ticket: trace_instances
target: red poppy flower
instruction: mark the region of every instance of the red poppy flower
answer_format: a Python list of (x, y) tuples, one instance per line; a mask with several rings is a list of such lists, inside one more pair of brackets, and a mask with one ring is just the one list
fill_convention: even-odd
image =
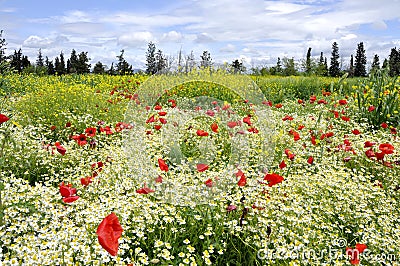
[(239, 125), (238, 124), (238, 123), (234, 121), (230, 121), (232, 122), (228, 122), (227, 125), (229, 128), (233, 128)]
[(293, 120), (293, 117), (288, 115), (284, 115), (286, 116), (281, 119), (284, 121), (290, 120), (289, 121)]
[(96, 134), (96, 130), (97, 132), (96, 128), (90, 127), (91, 128), (87, 128), (86, 127), (85, 132), (88, 137), (94, 137)]
[(297, 129), (300, 130), (302, 130), (305, 126), (302, 124), (300, 124)]
[(271, 107), (272, 107), (273, 103), (272, 105), (272, 101), (264, 101), (263, 104), (265, 104)]
[(248, 127), (248, 132), (254, 133), (255, 134), (259, 133), (259, 130), (257, 128), (253, 127), (249, 128)]
[(375, 157), (375, 154), (373, 150), (372, 149), (368, 149), (370, 150), (365, 151), (366, 156), (369, 158)]
[(163, 159), (159, 158), (158, 161), (159, 167), (161, 170), (162, 171), (168, 172), (169, 168), (168, 170), (168, 166)]
[(156, 110), (161, 110), (162, 108), (162, 106), (158, 105), (157, 105), (153, 108)]
[(362, 253), (366, 250), (364, 249), (367, 249), (367, 245), (365, 244), (361, 244), (357, 243), (355, 246), (356, 249), (361, 253)]
[(63, 202), (68, 203), (70, 203), (76, 201), (80, 197), (75, 195), (77, 191), (76, 188), (72, 188), (72, 186), (71, 184), (65, 185), (64, 182), (62, 182), (59, 187), (59, 191), (61, 195), (63, 198)]
[(361, 133), (358, 129), (354, 129), (353, 131), (352, 129), (352, 133), (355, 135), (359, 135)]
[(159, 175), (156, 179), (155, 177), (155, 182), (158, 183), (162, 183), (163, 181), (163, 180), (162, 176)]
[(83, 146), (87, 144), (87, 142), (86, 135), (82, 134), (78, 135), (72, 136), (72, 140), (73, 138), (77, 143), (79, 146)]
[(167, 120), (163, 118), (159, 118), (159, 120), (162, 124), (166, 124), (167, 122)]
[(315, 102), (316, 101), (316, 97), (317, 96), (314, 95), (310, 96), (310, 102), (311, 104)]
[(87, 186), (91, 183), (92, 183), (92, 178), (94, 177), (89, 176), (88, 177), (82, 178), (80, 180), (82, 185), (86, 187)]
[(279, 168), (282, 169), (286, 167), (287, 166), (284, 160), (283, 159), (279, 165)]
[(328, 132), (324, 135), (328, 138), (334, 136), (334, 133), (332, 132)]
[(357, 243), (354, 249), (350, 247), (347, 247), (346, 250), (346, 257), (347, 255), (350, 260), (350, 263), (353, 265), (358, 265), (360, 262), (360, 257), (359, 255), (365, 251), (366, 248), (367, 250), (367, 245)]
[(67, 122), (65, 126), (66, 127), (71, 127), (71, 122)]
[(380, 144), (379, 146), (379, 150), (380, 150), (385, 154), (392, 154), (394, 151), (394, 146), (390, 145), (392, 144), (386, 143), (384, 144)]
[(213, 182), (211, 178), (207, 179), (204, 183), (207, 187), (212, 187), (213, 186)]
[(375, 153), (375, 158), (376, 156), (377, 160), (383, 160), (385, 155), (385, 153), (383, 152), (377, 153), (379, 152)]
[(298, 99), (298, 104), (303, 104), (305, 102), (301, 99)]
[(252, 122), (251, 123), (251, 118), (252, 117), (248, 116), (243, 118), (243, 122), (247, 124), (249, 126), (251, 126)]
[(350, 118), (346, 116), (342, 116), (341, 118), (342, 120), (347, 122), (350, 121)]
[(246, 185), (247, 181), (247, 180), (244, 174), (242, 174), (238, 182), (238, 186), (240, 187), (244, 187)]
[(176, 101), (173, 99), (169, 99), (168, 102), (171, 103), (171, 108), (175, 108), (176, 106)]
[(307, 161), (308, 164), (313, 164), (314, 158), (311, 156), (310, 155)]
[(163, 125), (154, 125), (154, 129), (156, 130), (160, 130), (162, 126)]
[(9, 120), (9, 117), (5, 116), (7, 115), (1, 114), (0, 115), (0, 125), (5, 122)]
[(236, 177), (240, 177), (244, 176), (244, 174), (241, 169), (238, 169), (238, 171), (235, 175)]
[(71, 203), (79, 199), (79, 196), (69, 196), (71, 197), (66, 197), (61, 200), (65, 203)]
[(147, 123), (151, 123), (155, 122), (155, 119), (153, 114), (151, 117), (147, 119), (146, 123), (149, 124)]
[(276, 103), (275, 108), (279, 108), (278, 109), (282, 107), (284, 105), (280, 104), (277, 104)]
[(392, 127), (391, 129), (390, 127), (391, 134), (396, 135), (397, 133), (397, 132), (396, 128)]
[(285, 149), (285, 153), (288, 158), (288, 159), (293, 160), (295, 156), (296, 155), (289, 150), (290, 149)]
[(382, 128), (386, 129), (388, 126), (384, 121), (381, 125)]
[(148, 194), (153, 192), (156, 190), (153, 190), (147, 187), (146, 182), (143, 187), (137, 190), (136, 189), (136, 193), (141, 194)]
[(218, 125), (215, 121), (212, 125), (211, 123), (211, 128), (213, 132), (218, 133)]
[(64, 182), (62, 182), (59, 187), (59, 191), (62, 197), (68, 197), (73, 196), (77, 192), (76, 188), (72, 188), (72, 185), (70, 184), (65, 185)]
[(118, 245), (118, 240), (121, 236), (123, 231), (123, 229), (120, 224), (118, 218), (115, 214), (116, 213), (111, 213), (111, 214), (104, 218), (102, 222), (99, 225), (97, 229), (96, 233), (98, 236), (98, 240), (100, 244), (106, 251), (110, 253), (110, 255), (115, 256), (117, 255), (119, 244)]
[(157, 113), (159, 114), (157, 115), (162, 116), (164, 116), (168, 113), (164, 111), (161, 111)]
[(318, 144), (316, 142), (316, 138), (313, 134), (311, 137), (311, 141), (313, 145), (314, 145)]
[(346, 255), (349, 259), (351, 264), (354, 265), (358, 265), (360, 262), (359, 254), (360, 254), (358, 250), (356, 249), (352, 249), (351, 247), (347, 247), (346, 250)]
[(105, 132), (107, 136), (108, 135), (114, 134), (113, 133), (110, 127), (108, 126), (104, 127), (105, 128), (101, 127), (100, 126), (100, 131), (103, 132)]
[(281, 183), (284, 179), (283, 177), (275, 173), (271, 173), (270, 175), (269, 173), (265, 175), (264, 180), (268, 181), (268, 186), (271, 187), (274, 185)]
[(342, 105), (346, 105), (347, 104), (347, 100), (345, 99), (341, 99), (340, 101), (339, 99), (339, 104)]
[(300, 134), (298, 132), (294, 131), (293, 133), (294, 141), (296, 141), (300, 140)]
[(198, 135), (196, 136), (203, 136), (201, 137), (206, 136), (210, 135), (209, 134), (208, 132), (201, 130), (197, 130), (196, 134)]
[(206, 114), (212, 117), (215, 115), (215, 112), (211, 110), (207, 110), (206, 113)]
[(375, 142), (367, 141), (364, 143), (364, 148), (371, 147), (375, 145), (376, 143)]
[(66, 150), (63, 146), (59, 145), (56, 145), (56, 148), (59, 153), (64, 156), (66, 152)]
[(375, 110), (376, 108), (375, 107), (371, 105), (370, 107), (369, 105), (368, 111), (371, 112)]
[(339, 118), (339, 112), (337, 111), (333, 111), (334, 115), (335, 118)]
[(327, 103), (324, 99), (320, 99), (320, 101), (319, 99), (317, 103), (320, 104), (327, 104)]
[(197, 164), (197, 170), (198, 172), (202, 172), (206, 171), (209, 167), (207, 164)]

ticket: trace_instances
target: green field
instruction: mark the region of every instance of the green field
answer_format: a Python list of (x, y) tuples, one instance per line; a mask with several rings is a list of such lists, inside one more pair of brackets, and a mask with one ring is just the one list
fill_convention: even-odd
[[(0, 82), (0, 113), (9, 118), (0, 122), (0, 261), (5, 265), (292, 265), (343, 265), (358, 264), (357, 258), (345, 254), (359, 252), (360, 265), (396, 265), (400, 259), (400, 151), (399, 129), (400, 125), (400, 79), (393, 79), (380, 72), (368, 78), (359, 79), (310, 77), (251, 76), (196, 72), (185, 76), (148, 76), (68, 75), (64, 76), (4, 75)], [(98, 225), (113, 212), (119, 220), (106, 229), (113, 231), (106, 240), (99, 240)]]

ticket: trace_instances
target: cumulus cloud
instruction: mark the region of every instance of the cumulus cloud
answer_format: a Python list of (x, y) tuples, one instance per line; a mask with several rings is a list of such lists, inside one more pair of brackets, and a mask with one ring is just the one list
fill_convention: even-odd
[(144, 31), (142, 32), (138, 32), (126, 33), (122, 35), (118, 38), (118, 43), (124, 46), (133, 47), (141, 46), (151, 41), (154, 41), (154, 37), (152, 33), (148, 31)]
[(168, 33), (164, 33), (162, 39), (167, 42), (180, 42), (183, 38), (182, 34), (180, 32), (174, 31), (169, 31)]
[(63, 36), (57, 36), (53, 38), (49, 38), (47, 37), (43, 38), (35, 35), (32, 35), (23, 41), (23, 46), (29, 48), (48, 48), (54, 46), (59, 45), (63, 43), (67, 43), (69, 40), (67, 37)]

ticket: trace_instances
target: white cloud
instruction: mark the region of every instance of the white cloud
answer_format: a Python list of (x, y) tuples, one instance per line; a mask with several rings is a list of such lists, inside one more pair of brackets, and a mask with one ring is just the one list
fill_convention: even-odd
[(122, 35), (118, 38), (118, 43), (124, 46), (133, 47), (141, 46), (151, 41), (155, 42), (154, 37), (151, 32), (147, 31), (142, 31), (144, 32), (140, 32), (126, 33)]
[(168, 33), (164, 33), (162, 39), (167, 42), (180, 42), (183, 38), (182, 34), (176, 31), (169, 31)]
[(58, 36), (51, 38), (43, 38), (38, 36), (32, 35), (27, 38), (27, 39), (23, 41), (23, 46), (29, 48), (47, 48), (65, 43), (66, 43), (70, 40), (67, 37), (63, 36)]

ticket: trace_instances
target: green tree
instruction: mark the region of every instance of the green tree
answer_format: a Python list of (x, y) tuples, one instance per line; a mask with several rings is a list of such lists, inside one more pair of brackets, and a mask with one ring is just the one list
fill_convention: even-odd
[(385, 69), (389, 67), (389, 62), (387, 58), (385, 58), (382, 64), (382, 68)]
[(200, 66), (204, 68), (208, 68), (212, 66), (212, 61), (210, 52), (205, 50), (201, 56), (200, 55), (201, 60), (200, 62)]
[(371, 66), (371, 71), (369, 72), (373, 72), (379, 69), (380, 69), (380, 67), (379, 56), (376, 54), (375, 53)]
[(354, 77), (354, 60), (353, 55), (351, 55), (350, 62), (349, 70), (348, 74), (349, 72), (349, 77)]
[(13, 56), (12, 54), (10, 64), (11, 68), (12, 68), (19, 73), (22, 73), (24, 69), (25, 69), (32, 65), (28, 59), (28, 57), (23, 55), (22, 52), (21, 47), (17, 52), (15, 49)]
[(105, 72), (105, 66), (99, 61), (94, 65), (93, 72), (95, 74), (104, 74)]
[(340, 75), (340, 70), (339, 55), (339, 51), (338, 44), (335, 42), (333, 42), (332, 47), (331, 59), (330, 64), (329, 71), (329, 75), (333, 77), (336, 77)]
[(47, 56), (46, 55), (45, 64), (45, 65), (47, 69), (47, 74), (50, 75), (54, 75), (55, 73), (55, 68), (52, 61), (51, 62)]
[(156, 47), (154, 43), (153, 42), (149, 42), (148, 44), (148, 48), (146, 52), (146, 73), (151, 75), (156, 73), (157, 72), (156, 57), (155, 58), (156, 51)]
[(78, 60), (76, 68), (78, 74), (81, 74), (90, 73), (91, 65), (90, 63), (89, 65), (90, 58), (87, 57), (88, 52), (81, 52), (78, 56)]
[(78, 68), (77, 70), (79, 63), (78, 56), (75, 50), (73, 49), (72, 49), (70, 57), (67, 61), (67, 73), (76, 73), (78, 72)]
[(364, 47), (363, 42), (360, 42), (357, 47), (355, 58), (354, 75), (356, 77), (365, 77), (367, 73), (366, 70), (366, 65), (367, 61)]
[(305, 71), (307, 75), (311, 75), (312, 73), (313, 66), (312, 65), (311, 51), (312, 49), (313, 48), (309, 47), (307, 52), (305, 66)]
[(389, 63), (388, 61), (389, 69), (389, 75), (393, 77), (393, 76), (397, 76), (400, 75), (400, 47), (398, 51), (395, 46), (394, 48), (391, 49), (391, 52), (389, 56)]
[(39, 67), (43, 67), (44, 65), (44, 60), (42, 54), (41, 49), (39, 49), (37, 58), (36, 62), (36, 66)]
[(234, 59), (236, 60), (232, 61), (231, 67), (233, 71), (234, 72), (232, 73), (239, 74), (245, 71), (245, 69), (242, 62), (241, 63), (238, 59)]
[(132, 66), (125, 60), (123, 54), (124, 56), (124, 50), (121, 50), (121, 54), (118, 56), (117, 57), (118, 61), (117, 65), (116, 70), (119, 75), (124, 75), (133, 73), (132, 72)]
[(271, 66), (270, 73), (273, 75), (282, 75), (283, 70), (282, 69), (282, 63), (280, 57), (278, 57), (277, 60), (276, 66), (272, 67)]
[(297, 73), (295, 65), (294, 58), (290, 58), (284, 57), (283, 60), (283, 68), (284, 66), (283, 73), (286, 77), (287, 76), (297, 75)]
[(318, 62), (316, 71), (317, 75), (322, 76), (327, 76), (328, 72), (327, 65), (326, 67), (325, 61), (326, 57), (325, 59), (322, 51), (320, 54), (320, 56)]
[(166, 57), (165, 57), (160, 49), (158, 49), (156, 54), (155, 55), (156, 72), (154, 73), (160, 73), (165, 70), (167, 65), (167, 61)]
[(54, 62), (55, 70), (57, 75), (61, 75), (66, 74), (66, 68), (64, 56), (63, 52), (61, 52), (59, 56), (55, 58), (55, 64)]

